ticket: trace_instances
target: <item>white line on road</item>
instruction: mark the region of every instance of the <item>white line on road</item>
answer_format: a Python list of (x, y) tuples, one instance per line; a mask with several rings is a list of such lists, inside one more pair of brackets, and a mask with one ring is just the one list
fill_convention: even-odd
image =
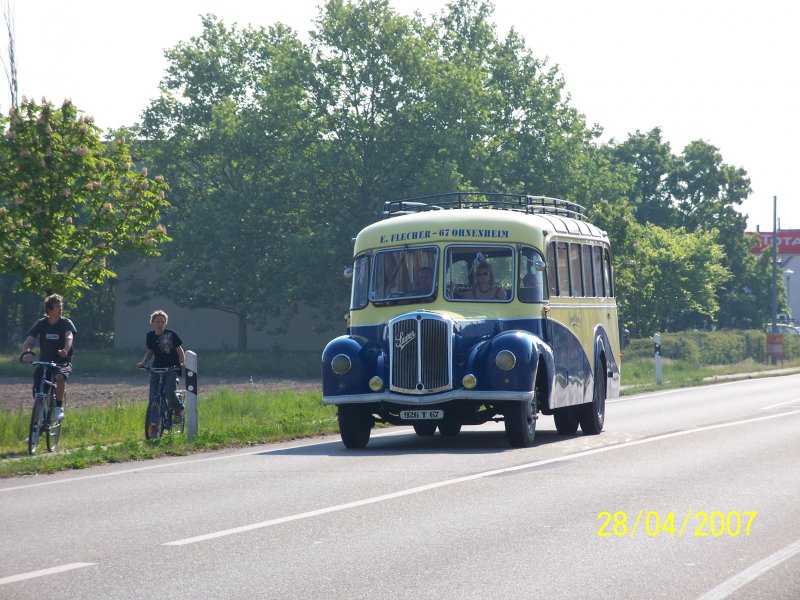
[(771, 409), (780, 407), (788, 404), (797, 403), (798, 401), (797, 399), (794, 399), (775, 404), (769, 406), (763, 407), (759, 410), (769, 410)]
[(699, 597), (698, 600), (722, 600), (737, 590), (769, 570), (800, 552), (800, 539), (746, 569)]
[[(333, 443), (335, 438), (302, 444), (259, 449), (240, 453), (194, 459), (186, 459), (122, 470), (63, 478), (5, 488), (0, 488), (0, 493), (32, 488), (87, 480), (92, 479), (116, 476), (181, 465), (231, 459), (267, 453), (271, 453)], [(372, 435), (373, 438), (386, 436), (399, 435), (408, 433), (408, 427), (398, 430)]]
[(0, 578), (0, 585), (26, 580), (67, 571), (95, 565), (97, 563), (72, 563), (56, 567), (54, 567), (6, 577)]
[(741, 425), (777, 418), (784, 418), (791, 415), (800, 414), (800, 410), (727, 423), (705, 426), (617, 444), (505, 468), (492, 470), (457, 478), (445, 480), (392, 493), (274, 519), (165, 543), (164, 546), (181, 546), (281, 524), (381, 502), (496, 475), (504, 474), (550, 464), (572, 460), (579, 458), (676, 437), (712, 430)]

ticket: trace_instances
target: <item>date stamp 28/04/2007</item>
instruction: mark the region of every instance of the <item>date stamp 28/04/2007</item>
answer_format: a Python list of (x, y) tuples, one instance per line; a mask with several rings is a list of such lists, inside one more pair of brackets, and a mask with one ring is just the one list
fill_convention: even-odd
[(645, 511), (641, 508), (635, 516), (631, 513), (630, 520), (626, 511), (602, 511), (597, 514), (597, 518), (601, 523), (597, 531), (597, 537), (633, 537), (638, 534), (653, 537), (664, 535), (672, 537), (728, 537), (749, 536), (757, 513), (756, 511), (700, 511), (688, 510), (677, 518), (673, 510), (663, 514), (657, 511)]

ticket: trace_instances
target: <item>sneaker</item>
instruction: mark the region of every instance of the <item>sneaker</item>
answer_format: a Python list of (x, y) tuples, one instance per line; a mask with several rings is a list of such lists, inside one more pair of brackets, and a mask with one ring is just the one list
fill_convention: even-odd
[(64, 419), (64, 410), (63, 406), (56, 406), (54, 411), (53, 418), (54, 421), (60, 421)]

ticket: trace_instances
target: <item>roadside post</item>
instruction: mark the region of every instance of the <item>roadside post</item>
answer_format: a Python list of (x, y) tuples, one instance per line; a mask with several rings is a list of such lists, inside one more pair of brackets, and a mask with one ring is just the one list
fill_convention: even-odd
[(783, 334), (773, 330), (773, 331), (767, 333), (766, 348), (768, 357), (772, 358), (772, 364), (776, 364), (779, 357), (782, 361), (784, 357), (784, 338)]
[(186, 421), (186, 437), (189, 442), (195, 437), (198, 431), (197, 370), (197, 356), (195, 352), (189, 350), (185, 352), (185, 361), (186, 373), (185, 377), (186, 397), (186, 405), (185, 409)]
[(660, 333), (655, 333), (654, 336), (655, 367), (656, 375), (656, 384), (661, 385), (663, 380), (662, 373), (662, 367), (661, 344)]

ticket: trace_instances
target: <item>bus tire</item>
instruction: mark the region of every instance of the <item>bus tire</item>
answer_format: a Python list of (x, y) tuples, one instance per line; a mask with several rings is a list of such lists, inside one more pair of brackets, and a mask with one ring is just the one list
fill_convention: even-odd
[(342, 441), (346, 448), (351, 449), (365, 449), (370, 439), (371, 429), (373, 424), (371, 413), (363, 406), (346, 404), (338, 406), (338, 416), (339, 428)]
[(413, 424), (414, 430), (418, 436), (434, 436), (436, 429), (436, 424), (434, 420), (429, 422), (425, 422), (417, 423)]
[(445, 420), (437, 426), (442, 436), (456, 436), (460, 433), (462, 426), (461, 422)]
[(506, 406), (504, 414), (504, 421), (506, 434), (509, 445), (516, 448), (523, 448), (532, 447), (534, 440), (537, 416), (536, 415), (536, 399), (535, 398), (529, 402), (509, 402)]
[(606, 382), (603, 376), (605, 369), (602, 362), (596, 370), (594, 381), (593, 398), (592, 402), (581, 405), (578, 410), (578, 417), (583, 434), (594, 435), (598, 434), (602, 431), (604, 424), (606, 393)]
[(569, 407), (559, 408), (554, 410), (554, 421), (558, 433), (562, 435), (574, 435), (577, 431), (579, 425), (578, 410), (576, 406), (567, 406)]

